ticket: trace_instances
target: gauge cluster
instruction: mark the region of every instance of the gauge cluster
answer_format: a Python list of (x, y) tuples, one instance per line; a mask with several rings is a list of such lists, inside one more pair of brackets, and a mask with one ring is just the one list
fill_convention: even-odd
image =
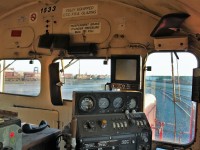
[(75, 106), (75, 110), (72, 112), (76, 115), (80, 115), (97, 114), (117, 113), (122, 113), (126, 111), (126, 110), (130, 110), (130, 111), (134, 110), (137, 112), (142, 111), (142, 97), (143, 97), (141, 92), (127, 92), (109, 91), (100, 91), (96, 92), (92, 91), (77, 91), (73, 92), (73, 102)]

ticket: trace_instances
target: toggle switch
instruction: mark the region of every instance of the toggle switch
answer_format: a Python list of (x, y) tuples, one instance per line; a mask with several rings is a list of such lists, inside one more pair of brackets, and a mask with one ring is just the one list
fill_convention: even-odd
[(117, 123), (113, 122), (113, 128), (116, 129), (116, 124)]

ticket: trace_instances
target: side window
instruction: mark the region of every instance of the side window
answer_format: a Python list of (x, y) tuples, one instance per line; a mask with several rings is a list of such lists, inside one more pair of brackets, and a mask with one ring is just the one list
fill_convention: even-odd
[(152, 135), (154, 141), (168, 142), (176, 144), (187, 144), (191, 143), (194, 139), (195, 128), (196, 114), (196, 103), (191, 101), (192, 85), (192, 80), (193, 68), (197, 68), (197, 60), (195, 56), (190, 53), (183, 52), (175, 53), (168, 52), (166, 53), (154, 53), (149, 56), (147, 60), (146, 66), (150, 66), (152, 67), (151, 71), (146, 71), (145, 82), (145, 101), (144, 110), (149, 121), (152, 129), (153, 137)]
[(0, 92), (3, 93), (20, 95), (33, 96), (38, 96), (40, 92), (40, 85), (41, 69), (41, 65), (39, 61), (37, 60), (29, 61), (31, 60), (0, 60)]
[(62, 61), (60, 60), (56, 61), (60, 63), (60, 70), (62, 70), (61, 64), (63, 63), (64, 68), (65, 66), (64, 72), (61, 72), (60, 77), (62, 82), (64, 83), (61, 90), (63, 99), (70, 100), (72, 100), (72, 97), (73, 91), (91, 91), (104, 90), (105, 88), (105, 84), (109, 82), (110, 82), (110, 61), (108, 61), (108, 64), (104, 65), (104, 59), (81, 59), (72, 61), (71, 59), (66, 59)]

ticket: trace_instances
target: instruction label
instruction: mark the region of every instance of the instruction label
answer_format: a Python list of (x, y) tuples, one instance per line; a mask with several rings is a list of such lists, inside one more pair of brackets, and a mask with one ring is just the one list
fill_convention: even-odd
[(101, 22), (91, 22), (89, 23), (74, 24), (70, 24), (69, 27), (69, 32), (72, 34), (96, 34), (101, 32)]
[(97, 15), (98, 13), (98, 6), (96, 5), (87, 5), (87, 6), (71, 7), (67, 8), (63, 8), (62, 14), (62, 18), (78, 17), (83, 16), (88, 16)]

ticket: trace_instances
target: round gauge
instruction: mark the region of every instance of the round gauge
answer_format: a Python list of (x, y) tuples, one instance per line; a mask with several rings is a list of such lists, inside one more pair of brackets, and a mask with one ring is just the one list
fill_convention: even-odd
[(98, 103), (99, 107), (99, 108), (104, 109), (108, 108), (109, 104), (109, 100), (106, 98), (100, 98)]
[(114, 99), (113, 104), (114, 108), (121, 108), (123, 105), (123, 99), (120, 97), (118, 97)]
[(128, 105), (129, 109), (134, 109), (136, 106), (136, 101), (133, 97), (129, 102)]
[(85, 97), (81, 100), (80, 105), (81, 110), (86, 111), (86, 112), (92, 110), (94, 106), (94, 102), (92, 98), (90, 97)]

